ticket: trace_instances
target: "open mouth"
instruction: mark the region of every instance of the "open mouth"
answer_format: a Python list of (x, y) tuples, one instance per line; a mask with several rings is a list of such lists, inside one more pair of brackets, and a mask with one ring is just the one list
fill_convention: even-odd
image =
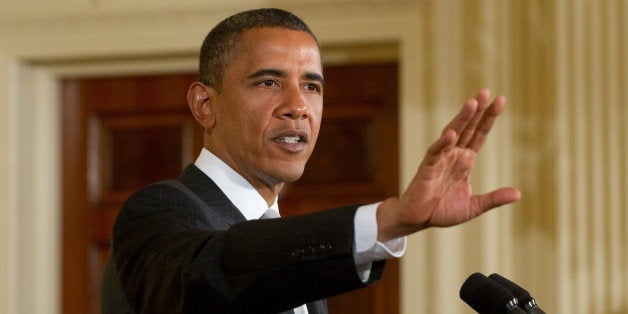
[(296, 143), (301, 142), (303, 141), (301, 137), (302, 136), (285, 136), (277, 139), (279, 141), (285, 142), (288, 143)]
[(272, 139), (274, 142), (287, 151), (296, 152), (300, 151), (306, 148), (308, 143), (308, 135), (305, 131), (297, 130), (289, 130), (280, 133)]
[(280, 133), (272, 139), (274, 141), (293, 144), (294, 143), (307, 143), (308, 141), (308, 135), (305, 131), (299, 130), (289, 130)]

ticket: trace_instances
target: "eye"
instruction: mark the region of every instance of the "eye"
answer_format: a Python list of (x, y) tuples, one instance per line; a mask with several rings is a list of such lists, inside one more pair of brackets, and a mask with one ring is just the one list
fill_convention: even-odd
[(264, 80), (258, 83), (258, 85), (260, 85), (264, 87), (272, 87), (277, 85), (277, 82), (275, 80), (267, 79), (269, 80)]
[(319, 84), (313, 83), (309, 83), (305, 85), (305, 89), (312, 92), (321, 92), (322, 88), (323, 87)]

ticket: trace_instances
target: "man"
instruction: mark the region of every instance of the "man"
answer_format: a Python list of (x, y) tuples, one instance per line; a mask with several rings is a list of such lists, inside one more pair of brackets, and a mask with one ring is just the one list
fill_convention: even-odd
[(408, 189), (401, 195), (376, 204), (333, 209), (296, 217), (258, 220), (277, 213), (277, 196), (283, 185), (300, 177), (317, 139), (323, 108), (324, 80), (318, 43), (309, 28), (297, 17), (285, 11), (274, 9), (260, 9), (237, 14), (218, 24), (207, 36), (201, 49), (200, 80), (190, 86), (187, 97), (191, 112), (204, 129), (204, 148), (194, 165), (189, 165), (178, 180), (160, 182), (144, 188), (129, 198), (121, 210), (114, 227), (112, 256), (103, 281), (103, 313), (277, 313), (327, 313), (324, 298), (368, 285), (379, 279), (386, 259), (403, 255), (406, 236), (432, 226), (449, 226), (465, 222), (496, 206), (516, 201), (520, 191), (507, 187), (478, 197), (471, 194), (469, 174), (478, 151), (504, 105), (504, 97), (497, 97), (489, 106), (489, 92), (484, 90), (467, 102), (428, 151)]

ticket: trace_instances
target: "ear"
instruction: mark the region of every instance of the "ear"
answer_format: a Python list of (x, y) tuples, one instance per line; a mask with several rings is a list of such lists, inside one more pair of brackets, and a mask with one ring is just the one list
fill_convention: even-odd
[(187, 102), (192, 114), (199, 123), (206, 129), (212, 129), (215, 123), (215, 114), (211, 106), (212, 102), (215, 98), (215, 90), (199, 82), (193, 82), (188, 90), (187, 97)]

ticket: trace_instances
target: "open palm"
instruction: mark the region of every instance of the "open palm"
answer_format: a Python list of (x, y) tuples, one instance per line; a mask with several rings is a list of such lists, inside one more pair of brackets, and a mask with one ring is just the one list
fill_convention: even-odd
[[(483, 195), (473, 195), (470, 183), (470, 176), (478, 152), (484, 143), (498, 115), (503, 111), (505, 100), (501, 95), (489, 104), (489, 91), (482, 88), (474, 99), (468, 100), (455, 118), (445, 127), (440, 138), (429, 148), (415, 176), (406, 190), (400, 197), (386, 200), (382, 205), (381, 214), (378, 210), (378, 224), (380, 218), (393, 220), (394, 224), (383, 223), (380, 231), (382, 240), (412, 233), (432, 226), (441, 227), (453, 226), (467, 221), (492, 208), (516, 201), (520, 196), (520, 192), (514, 188), (502, 188)], [(399, 228), (390, 234), (388, 233), (395, 225)]]

